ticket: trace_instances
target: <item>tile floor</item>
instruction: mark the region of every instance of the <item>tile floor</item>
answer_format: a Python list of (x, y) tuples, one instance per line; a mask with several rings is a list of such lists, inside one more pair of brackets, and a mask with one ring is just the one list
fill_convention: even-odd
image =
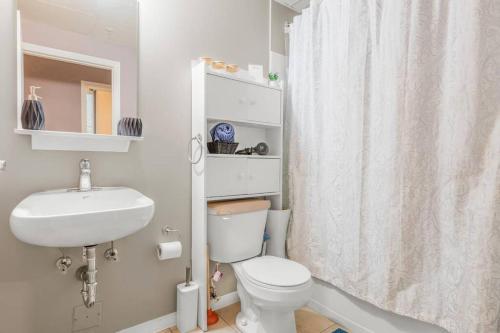
[[(304, 308), (297, 310), (295, 314), (296, 318), (297, 333), (331, 333), (337, 329), (342, 327), (334, 322), (316, 313), (309, 309), (304, 307)], [(235, 318), (240, 309), (240, 304), (237, 303), (216, 311), (219, 315), (219, 321), (215, 325), (209, 326), (209, 333), (237, 333), (241, 332), (236, 327), (235, 322)], [(179, 333), (176, 327), (158, 332), (160, 333)], [(203, 331), (198, 329), (191, 332), (193, 333), (199, 333)]]

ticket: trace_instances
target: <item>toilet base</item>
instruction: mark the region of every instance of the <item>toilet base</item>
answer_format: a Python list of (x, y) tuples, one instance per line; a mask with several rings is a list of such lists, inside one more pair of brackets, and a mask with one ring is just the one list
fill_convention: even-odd
[(258, 323), (247, 318), (245, 316), (242, 312), (239, 312), (236, 317), (236, 318), (235, 322), (238, 329), (243, 333), (254, 333), (258, 332)]
[(261, 313), (259, 320), (252, 320), (248, 318), (241, 312), (236, 316), (236, 327), (243, 333), (296, 333), (295, 318), (293, 312), (280, 313), (272, 312)]
[(296, 333), (296, 329), (294, 312), (294, 308), (290, 307), (286, 307), (279, 309), (262, 308), (257, 306), (252, 298), (239, 281), (237, 283), (237, 291), (240, 299), (241, 307), (241, 311), (236, 318), (236, 327), (243, 333)]

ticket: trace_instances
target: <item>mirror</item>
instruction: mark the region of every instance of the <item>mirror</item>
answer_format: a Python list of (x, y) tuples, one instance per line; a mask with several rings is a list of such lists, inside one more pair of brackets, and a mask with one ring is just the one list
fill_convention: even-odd
[[(19, 71), (21, 81), (19, 103), (19, 128), (52, 131), (112, 135), (118, 134), (118, 122), (125, 117), (137, 118), (138, 62), (138, 0), (18, 0), (20, 41)], [(29, 99), (40, 101), (43, 109), (44, 121), (43, 128), (32, 128), (24, 124), (22, 104)]]

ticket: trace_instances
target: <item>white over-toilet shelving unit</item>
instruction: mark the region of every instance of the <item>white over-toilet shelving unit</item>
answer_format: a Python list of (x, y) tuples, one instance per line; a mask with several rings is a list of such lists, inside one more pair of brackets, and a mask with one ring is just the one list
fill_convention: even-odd
[[(213, 70), (202, 62), (194, 62), (192, 68), (192, 139), (191, 143), (192, 175), (192, 262), (193, 280), (199, 284), (200, 288), (198, 312), (198, 326), (207, 331), (207, 282), (208, 278), (207, 203), (213, 201), (258, 197), (271, 199), (272, 209), (281, 209), (282, 205), (283, 120), (283, 94), (281, 88), (268, 86), (267, 82), (263, 83), (256, 82), (241, 74), (231, 74)], [(269, 144), (269, 154), (265, 156), (251, 155), (239, 155), (209, 154), (205, 144), (211, 141), (209, 130), (220, 121), (232, 124), (235, 129), (235, 142), (239, 143), (238, 149), (253, 147), (260, 142)]]

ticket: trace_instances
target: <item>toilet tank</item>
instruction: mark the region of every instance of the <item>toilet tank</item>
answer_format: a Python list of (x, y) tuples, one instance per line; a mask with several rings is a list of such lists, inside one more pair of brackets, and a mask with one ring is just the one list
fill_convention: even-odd
[(261, 200), (252, 199), (248, 200), (237, 200), (218, 202), (212, 202), (208, 204), (208, 238), (209, 254), (210, 260), (222, 263), (230, 263), (240, 261), (254, 257), (261, 253), (264, 231), (266, 223), (268, 210), (270, 207), (270, 201), (266, 200)]

